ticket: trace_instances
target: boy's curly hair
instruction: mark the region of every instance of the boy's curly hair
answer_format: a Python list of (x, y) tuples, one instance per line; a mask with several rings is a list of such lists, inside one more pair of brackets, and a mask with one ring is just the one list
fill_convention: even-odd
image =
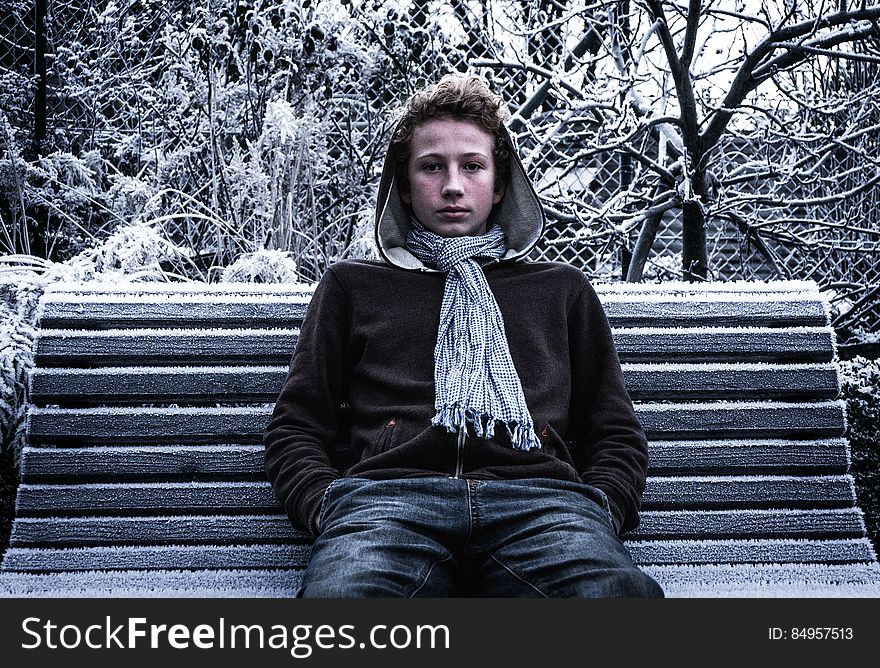
[(395, 161), (395, 176), (400, 188), (404, 191), (410, 190), (407, 170), (411, 137), (415, 128), (431, 119), (448, 118), (468, 120), (490, 133), (495, 139), (493, 153), (496, 169), (495, 192), (503, 192), (509, 179), (511, 148), (501, 128), (510, 115), (501, 97), (492, 92), (484, 79), (474, 75), (448, 74), (435, 84), (413, 94), (404, 105), (402, 115), (391, 141), (392, 156)]

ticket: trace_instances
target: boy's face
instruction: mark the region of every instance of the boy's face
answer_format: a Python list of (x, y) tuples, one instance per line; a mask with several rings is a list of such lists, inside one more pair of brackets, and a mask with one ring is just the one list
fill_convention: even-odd
[(430, 120), (416, 127), (410, 139), (410, 155), (407, 169), (410, 185), (410, 192), (401, 192), (401, 200), (412, 207), (414, 215), (429, 230), (443, 237), (482, 235), (486, 232), (486, 222), (493, 206), (500, 201), (503, 193), (494, 190), (496, 170), (493, 153), (494, 139), (490, 133), (470, 121), (453, 118), (441, 118)]

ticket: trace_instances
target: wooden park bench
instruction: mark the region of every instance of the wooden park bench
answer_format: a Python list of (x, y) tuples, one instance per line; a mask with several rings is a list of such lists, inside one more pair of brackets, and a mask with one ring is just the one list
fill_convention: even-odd
[[(123, 285), (57, 285), (43, 295), (28, 430), (11, 543), (0, 568), (0, 590), (7, 596), (291, 596), (310, 551), (309, 535), (291, 526), (277, 504), (263, 471), (262, 432), (282, 384), (311, 293), (309, 286), (127, 284)], [(650, 442), (650, 467), (640, 528), (623, 537), (636, 562), (663, 584), (669, 596), (880, 596), (880, 571), (848, 473), (849, 457), (834, 340), (825, 302), (813, 283), (784, 282), (761, 284), (597, 285), (613, 328), (628, 386)]]

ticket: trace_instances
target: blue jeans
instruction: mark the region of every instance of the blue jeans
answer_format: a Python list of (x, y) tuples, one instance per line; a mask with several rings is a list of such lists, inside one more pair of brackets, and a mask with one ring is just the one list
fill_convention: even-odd
[(614, 530), (605, 494), (600, 489), (580, 483), (546, 479), (483, 481), (439, 477), (374, 481), (362, 478), (339, 478), (326, 491), (319, 519), (321, 532), (316, 541), (297, 596), (344, 598), (379, 597), (438, 597), (461, 596), (509, 597), (663, 597), (662, 589), (653, 579), (636, 567)]

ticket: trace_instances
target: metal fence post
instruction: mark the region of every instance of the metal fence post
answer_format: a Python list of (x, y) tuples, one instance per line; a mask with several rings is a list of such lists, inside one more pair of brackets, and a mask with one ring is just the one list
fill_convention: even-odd
[(35, 155), (41, 155), (43, 151), (47, 133), (47, 110), (46, 106), (47, 76), (46, 53), (47, 49), (46, 28), (47, 0), (35, 0), (34, 11), (35, 15), (34, 20), (35, 41), (34, 62), (34, 71), (37, 81), (33, 104), (34, 124), (32, 142), (32, 150)]

